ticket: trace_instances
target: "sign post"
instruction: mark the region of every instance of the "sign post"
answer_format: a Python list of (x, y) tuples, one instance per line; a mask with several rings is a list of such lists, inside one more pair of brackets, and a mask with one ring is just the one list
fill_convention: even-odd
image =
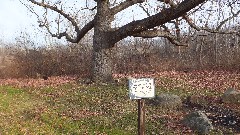
[(138, 99), (138, 135), (145, 135), (145, 104), (144, 99)]
[(140, 79), (129, 79), (129, 95), (130, 99), (137, 99), (138, 105), (138, 135), (145, 135), (145, 105), (144, 98), (154, 98), (155, 96), (155, 91), (154, 80), (151, 78), (142, 78)]

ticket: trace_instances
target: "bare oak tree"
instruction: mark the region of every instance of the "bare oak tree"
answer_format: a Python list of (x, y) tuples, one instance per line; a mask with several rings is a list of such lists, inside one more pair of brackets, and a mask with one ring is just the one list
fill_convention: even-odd
[[(48, 10), (55, 12), (59, 15), (57, 21), (55, 21), (57, 26), (57, 32), (53, 32), (50, 25), (47, 17), (43, 17), (39, 21), (39, 26), (45, 28), (51, 36), (60, 39), (65, 37), (67, 41), (74, 43), (79, 43), (82, 38), (91, 30), (93, 29), (94, 32), (93, 37), (93, 55), (92, 76), (93, 81), (98, 82), (108, 82), (112, 80), (112, 69), (111, 50), (117, 42), (129, 36), (149, 38), (158, 37), (165, 37), (172, 43), (180, 46), (186, 44), (181, 42), (180, 37), (180, 22), (183, 21), (191, 27), (199, 31), (204, 30), (210, 32), (221, 32), (221, 26), (233, 18), (238, 16), (240, 11), (231, 10), (233, 15), (223, 19), (215, 29), (205, 26), (199, 26), (191, 19), (191, 15), (197, 11), (202, 9), (208, 1), (206, 0), (93, 0), (82, 0), (82, 3), (86, 4), (86, 8), (81, 10), (87, 9), (95, 13), (93, 19), (86, 23), (82, 27), (78, 17), (70, 14), (65, 11), (61, 2), (62, 1), (32, 0), (27, 0), (29, 3), (24, 3), (28, 9), (40, 18), (42, 17), (35, 12), (33, 5), (41, 7), (46, 10), (42, 16), (46, 16)], [(138, 5), (148, 16), (140, 20), (133, 21), (127, 24), (117, 28), (112, 26), (112, 23), (115, 19), (116, 14), (134, 5)], [(60, 24), (63, 17), (67, 21), (73, 26), (73, 31), (60, 29)], [(154, 14), (150, 13), (150, 10), (146, 8), (146, 5), (153, 2), (158, 3), (160, 6), (155, 7)], [(170, 25), (166, 25), (167, 22), (174, 25), (174, 32), (171, 31)], [(235, 0), (229, 1), (230, 7), (238, 2)], [(92, 3), (90, 8), (88, 3)], [(207, 14), (210, 18), (212, 14)], [(212, 2), (217, 2), (216, 0), (212, 0)], [(29, 5), (30, 2), (33, 6)]]

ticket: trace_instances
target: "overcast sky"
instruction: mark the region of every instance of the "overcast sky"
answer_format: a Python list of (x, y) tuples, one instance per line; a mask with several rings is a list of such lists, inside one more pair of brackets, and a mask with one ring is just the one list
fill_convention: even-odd
[[(30, 14), (26, 7), (19, 2), (19, 0), (1, 0), (0, 5), (0, 41), (10, 42), (12, 41), (14, 42), (16, 37), (19, 37), (20, 33), (21, 32), (25, 32), (31, 35), (32, 37), (35, 41), (39, 41), (39, 39), (42, 43), (44, 37), (42, 33), (42, 36), (37, 29), (39, 29), (37, 22), (36, 16), (32, 14)], [(133, 20), (137, 20), (142, 18), (147, 15), (137, 6), (133, 7), (132, 7), (125, 11), (120, 13), (116, 19), (117, 23), (125, 24)], [(61, 0), (63, 1), (67, 1), (72, 4), (71, 0)], [(134, 16), (129, 16), (130, 14), (134, 14)], [(82, 0), (83, 3), (86, 0)], [(81, 2), (81, 0), (80, 0), (80, 4)]]
[[(0, 13), (0, 41), (9, 42), (14, 42), (16, 37), (19, 37), (20, 33), (21, 32), (25, 32), (32, 35), (32, 34), (36, 34), (37, 36), (39, 36), (39, 32), (38, 35), (36, 33), (37, 31), (36, 29), (37, 27), (38, 29), (36, 16), (35, 16), (32, 14), (30, 14), (26, 7), (19, 2), (19, 0), (1, 0), (0, 5), (1, 12)], [(121, 19), (119, 20), (126, 23), (126, 21), (122, 21)], [(131, 12), (131, 10), (130, 10), (126, 12)], [(140, 16), (136, 16), (136, 18)], [(123, 15), (124, 13), (120, 14)]]
[(34, 16), (30, 16), (28, 13), (26, 8), (17, 0), (1, 0), (0, 5), (1, 12), (0, 13), (0, 36), (1, 36), (0, 40), (6, 41), (8, 42), (12, 41), (18, 36), (21, 31), (25, 31), (29, 32), (34, 30), (29, 27), (32, 27), (32, 24), (36, 24), (36, 19)]

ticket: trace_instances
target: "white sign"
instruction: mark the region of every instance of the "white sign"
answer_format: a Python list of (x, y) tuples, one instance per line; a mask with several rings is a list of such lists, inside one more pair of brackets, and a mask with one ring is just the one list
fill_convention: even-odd
[(155, 92), (154, 79), (152, 78), (142, 78), (140, 79), (129, 79), (129, 95), (130, 99), (134, 99), (149, 98), (154, 98), (155, 96)]

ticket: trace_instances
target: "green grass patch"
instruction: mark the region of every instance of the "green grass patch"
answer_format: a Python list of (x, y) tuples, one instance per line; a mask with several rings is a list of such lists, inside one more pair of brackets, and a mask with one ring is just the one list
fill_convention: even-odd
[[(0, 134), (61, 134), (87, 134), (92, 135), (104, 133), (110, 135), (130, 135), (137, 134), (137, 102), (134, 100), (130, 100), (128, 96), (128, 89), (126, 86), (112, 85), (89, 85), (68, 84), (56, 87), (26, 88), (22, 89), (9, 86), (0, 86)], [(146, 105), (146, 134), (171, 134), (182, 133), (173, 128), (169, 127), (168, 123), (175, 123), (179, 121), (172, 118), (182, 115), (182, 110), (164, 110), (156, 106)], [(178, 95), (182, 98), (199, 93), (183, 82), (165, 78), (161, 78), (163, 82), (171, 84), (175, 87), (170, 87), (156, 86), (156, 94), (169, 93)], [(201, 93), (207, 95), (215, 95), (219, 93), (212, 94), (210, 90), (202, 90)], [(216, 130), (212, 134), (221, 132)]]

